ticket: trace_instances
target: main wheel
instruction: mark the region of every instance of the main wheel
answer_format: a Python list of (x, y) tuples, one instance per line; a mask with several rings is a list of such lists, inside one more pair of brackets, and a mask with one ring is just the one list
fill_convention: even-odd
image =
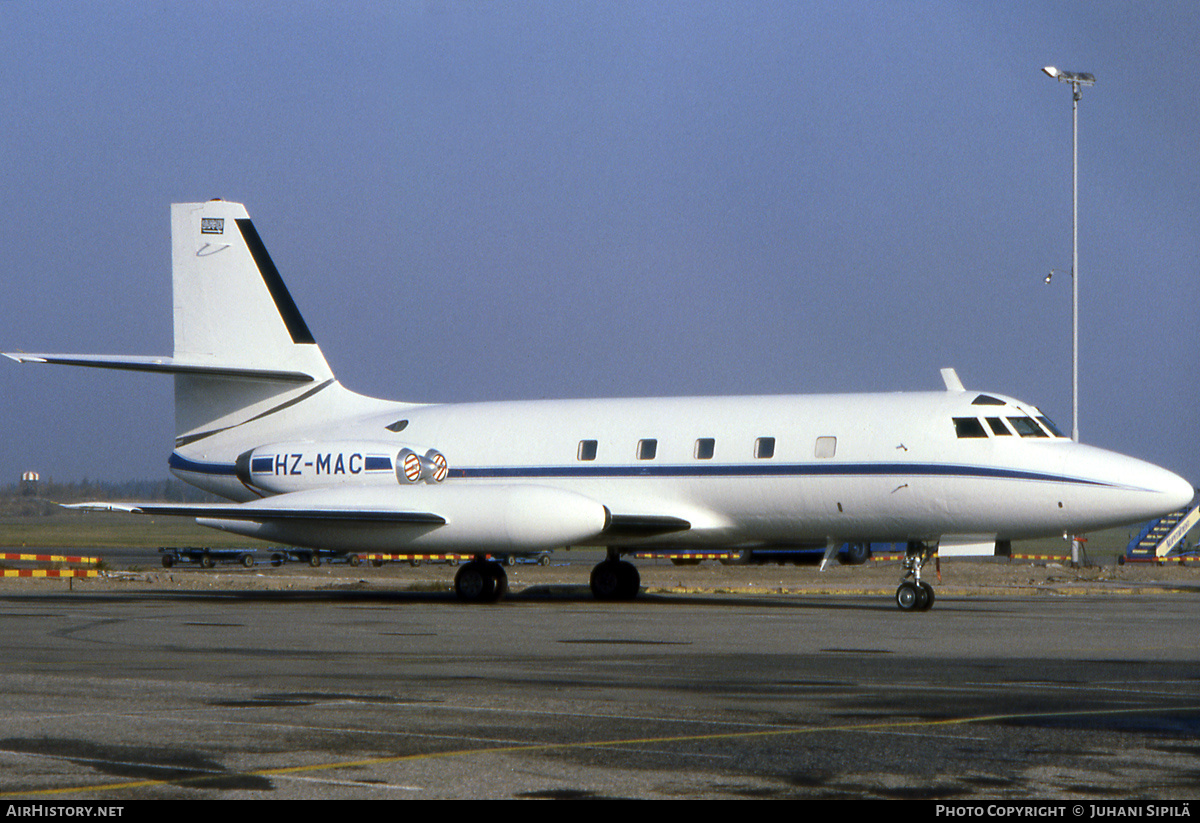
[(490, 562), (471, 561), (461, 567), (455, 577), (455, 588), (457, 597), (462, 601), (481, 603), (498, 601), (507, 593), (508, 587), (507, 575), (499, 564)]
[(594, 567), (591, 577), (591, 589), (596, 598), (602, 600), (626, 600), (635, 598), (640, 588), (640, 575), (634, 565), (626, 561), (606, 560)]
[(590, 579), (590, 587), (595, 597), (600, 600), (611, 600), (616, 599), (619, 588), (619, 577), (616, 561), (603, 561), (593, 568)]
[(848, 544), (847, 551), (843, 554), (838, 555), (839, 562), (848, 565), (860, 565), (866, 562), (870, 557), (870, 544), (858, 542)]

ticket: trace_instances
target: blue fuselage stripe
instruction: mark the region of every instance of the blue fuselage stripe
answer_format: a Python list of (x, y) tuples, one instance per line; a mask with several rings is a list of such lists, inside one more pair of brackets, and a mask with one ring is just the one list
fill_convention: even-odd
[(993, 478), (1103, 486), (1113, 485), (1105, 482), (1023, 470), (953, 464), (875, 463), (838, 463), (834, 464), (723, 464), (696, 466), (667, 465), (499, 467), (452, 469), (451, 476), (508, 478), (567, 477), (597, 478), (604, 477), (888, 477), (925, 476)]
[[(1114, 486), (1107, 482), (1025, 470), (955, 464), (880, 463), (773, 464), (637, 465), (603, 465), (451, 468), (451, 477), (474, 478), (625, 478), (648, 477), (896, 477), (918, 476), (991, 478), (1095, 486)], [(206, 475), (236, 476), (235, 465), (225, 463), (204, 463), (187, 459), (173, 453), (169, 461), (170, 468)]]
[(236, 476), (236, 464), (216, 463), (204, 463), (186, 459), (173, 452), (168, 461), (169, 468), (198, 474)]

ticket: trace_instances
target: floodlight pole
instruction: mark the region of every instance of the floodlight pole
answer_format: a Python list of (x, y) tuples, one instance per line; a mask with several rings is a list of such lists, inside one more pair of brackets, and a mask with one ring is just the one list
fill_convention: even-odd
[(1078, 409), (1079, 400), (1078, 393), (1079, 337), (1078, 328), (1079, 288), (1078, 265), (1078, 103), (1082, 93), (1078, 84), (1072, 84), (1073, 158), (1073, 193), (1072, 206), (1073, 210), (1072, 231), (1072, 326), (1073, 330), (1072, 383), (1072, 440), (1078, 443), (1080, 439)]
[(1078, 391), (1079, 336), (1078, 331), (1079, 284), (1078, 269), (1078, 104), (1082, 94), (1082, 86), (1093, 86), (1096, 80), (1092, 74), (1060, 71), (1051, 66), (1043, 69), (1044, 73), (1060, 82), (1069, 82), (1072, 87), (1073, 156), (1072, 241), (1072, 335), (1073, 339), (1072, 370), (1072, 438), (1075, 442), (1079, 442)]

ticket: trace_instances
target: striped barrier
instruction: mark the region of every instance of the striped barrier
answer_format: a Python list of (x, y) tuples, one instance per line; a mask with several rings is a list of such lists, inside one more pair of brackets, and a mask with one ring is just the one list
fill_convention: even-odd
[(1194, 563), (1200, 562), (1200, 555), (1194, 554), (1189, 555), (1154, 557), (1136, 557), (1120, 556), (1118, 560), (1120, 564), (1147, 563), (1161, 565), (1165, 563), (1177, 563), (1185, 565), (1190, 561)]
[(101, 562), (101, 558), (78, 556), (64, 556), (52, 555), (30, 554), (0, 553), (0, 560), (14, 560), (55, 563), (72, 563), (86, 565), (97, 565)]
[(380, 554), (370, 553), (359, 555), (360, 559), (370, 561), (428, 561), (432, 562), (449, 561), (467, 561), (471, 559), (472, 555), (442, 554)]
[[(100, 572), (96, 569), (2, 569), (0, 573), (0, 577), (7, 578), (87, 578), (99, 576)], [(101, 558), (94, 557), (12, 553), (0, 553), (0, 560), (8, 560), (43, 563), (66, 563), (97, 566), (102, 562)]]
[(39, 578), (87, 578), (99, 576), (100, 572), (94, 569), (7, 569), (0, 571), (0, 577)]
[(658, 559), (683, 560), (699, 562), (705, 560), (724, 560), (737, 559), (740, 555), (733, 553), (697, 553), (693, 552), (681, 553), (647, 552), (635, 554), (636, 559)]

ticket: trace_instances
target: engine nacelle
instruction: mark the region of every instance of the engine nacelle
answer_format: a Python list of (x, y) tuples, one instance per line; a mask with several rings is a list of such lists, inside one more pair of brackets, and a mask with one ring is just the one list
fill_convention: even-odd
[(422, 455), (409, 448), (398, 448), (395, 444), (366, 441), (343, 441), (339, 442), (295, 442), (264, 445), (240, 455), (236, 462), (236, 476), (248, 487), (271, 494), (280, 494), (309, 489), (338, 487), (344, 485), (376, 486), (383, 485), (407, 485), (414, 482), (439, 483), (448, 476), (448, 466), (445, 456), (431, 448)]

